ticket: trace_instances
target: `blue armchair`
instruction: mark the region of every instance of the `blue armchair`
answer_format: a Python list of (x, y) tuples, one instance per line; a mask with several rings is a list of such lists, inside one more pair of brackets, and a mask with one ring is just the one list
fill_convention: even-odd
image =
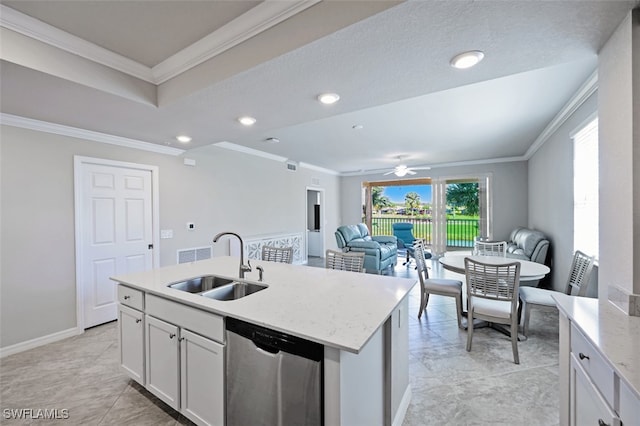
[[(414, 242), (416, 239), (413, 234), (412, 231), (414, 227), (413, 223), (398, 222), (392, 224), (393, 234), (397, 239), (398, 243), (397, 244), (399, 250), (403, 250), (406, 254), (406, 260), (403, 265), (409, 264), (411, 257), (414, 257), (414, 253), (415, 251), (413, 247)], [(425, 259), (431, 259), (431, 254), (425, 251)]]
[(359, 224), (355, 225), (350, 225), (340, 226), (335, 233), (337, 243), (338, 247), (344, 251), (361, 252), (365, 253), (364, 269), (368, 272), (375, 272), (379, 274), (389, 266), (394, 267), (397, 262), (397, 239), (393, 236), (373, 236), (369, 235), (369, 230), (365, 224)]

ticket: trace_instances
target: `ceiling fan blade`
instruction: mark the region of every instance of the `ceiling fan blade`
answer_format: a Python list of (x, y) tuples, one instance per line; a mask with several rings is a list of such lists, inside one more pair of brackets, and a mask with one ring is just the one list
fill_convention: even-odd
[(392, 174), (396, 171), (394, 170), (390, 170), (392, 171), (389, 171), (383, 174), (384, 176)]
[(407, 169), (406, 172), (407, 174), (414, 175), (417, 173), (411, 169)]
[(428, 166), (420, 166), (418, 167), (411, 167), (412, 170), (429, 170), (432, 168)]

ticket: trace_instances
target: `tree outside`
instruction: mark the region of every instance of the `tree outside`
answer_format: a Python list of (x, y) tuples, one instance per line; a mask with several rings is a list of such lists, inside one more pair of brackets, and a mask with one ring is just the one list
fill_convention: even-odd
[(446, 198), (447, 196), (447, 204), (466, 216), (477, 216), (479, 213), (479, 201), (478, 192), (479, 190), (478, 183), (457, 183), (447, 185)]
[(410, 192), (405, 195), (405, 204), (407, 211), (411, 213), (409, 214), (412, 216), (419, 210), (420, 206), (420, 196), (418, 193), (414, 192)]

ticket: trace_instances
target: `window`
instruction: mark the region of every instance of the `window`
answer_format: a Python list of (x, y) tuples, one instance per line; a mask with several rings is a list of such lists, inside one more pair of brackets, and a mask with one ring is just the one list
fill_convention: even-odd
[(599, 186), (598, 151), (598, 119), (595, 118), (575, 133), (573, 137), (574, 145), (574, 251), (579, 250), (598, 258), (599, 243), (598, 232), (598, 202)]

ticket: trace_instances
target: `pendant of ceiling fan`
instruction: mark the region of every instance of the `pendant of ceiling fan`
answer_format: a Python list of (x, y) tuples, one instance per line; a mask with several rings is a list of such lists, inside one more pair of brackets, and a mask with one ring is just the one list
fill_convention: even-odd
[[(416, 170), (428, 170), (431, 168), (427, 166), (414, 167), (410, 167), (404, 164), (401, 164), (396, 166), (391, 170), (382, 175), (387, 175), (394, 174), (399, 177), (403, 177), (407, 175), (412, 175), (416, 174)], [(403, 158), (407, 158), (402, 156), (398, 156), (397, 159), (401, 162)]]

